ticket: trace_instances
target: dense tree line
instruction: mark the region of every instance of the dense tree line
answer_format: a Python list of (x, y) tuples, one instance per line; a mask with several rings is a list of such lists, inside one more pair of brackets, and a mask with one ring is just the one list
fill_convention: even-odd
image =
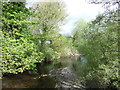
[[(120, 57), (119, 59), (120, 53), (120, 48), (119, 50), (120, 45), (118, 44), (120, 44), (119, 39), (120, 41), (120, 28), (119, 15), (120, 17), (119, 10), (120, 5), (118, 1), (114, 2), (108, 0), (106, 3), (104, 0), (102, 1), (101, 2), (96, 0), (97, 1), (92, 1), (91, 3), (99, 4), (101, 3), (105, 6), (106, 10), (103, 14), (97, 16), (96, 19), (88, 23), (84, 21), (81, 21), (81, 20), (76, 23), (76, 27), (73, 34), (74, 34), (73, 41), (74, 45), (78, 50), (81, 53), (85, 54), (87, 61), (88, 66), (92, 66), (85, 70), (88, 70), (88, 72), (85, 79), (91, 80), (96, 78), (97, 79), (99, 80), (99, 85), (94, 87), (100, 87), (105, 88), (111, 86), (119, 87), (119, 83), (118, 83), (120, 79), (119, 76), (119, 63)], [(115, 5), (115, 8), (111, 9), (108, 9), (113, 6)], [(84, 23), (84, 27), (83, 25)]]
[[(119, 87), (119, 85), (118, 81), (120, 80), (119, 75), (119, 71), (120, 47), (120, 17), (119, 19), (120, 13), (119, 14), (120, 8), (120, 4), (119, 0), (115, 0), (114, 2), (110, 1), (102, 0), (101, 1), (95, 0), (91, 1), (90, 3), (101, 4), (107, 9), (104, 13), (97, 16), (96, 19), (90, 22), (87, 22), (81, 19), (76, 22), (76, 26), (73, 32), (73, 37), (65, 36), (59, 33), (60, 29), (60, 26), (64, 24), (65, 19), (67, 15), (65, 11), (65, 7), (64, 3), (60, 0), (56, 2), (50, 2), (48, 3), (44, 2), (38, 3), (34, 3), (32, 7), (31, 8), (27, 8), (25, 2), (14, 2), (10, 1), (2, 2), (2, 18), (1, 22), (2, 26), (2, 30), (0, 31), (1, 35), (2, 45), (1, 43), (2, 51), (2, 61), (1, 70), (3, 74), (8, 73), (12, 73), (16, 74), (21, 73), (27, 70), (35, 70), (36, 66), (36, 63), (40, 63), (55, 59), (62, 57), (68, 56), (70, 52), (76, 52), (76, 49), (87, 58), (87, 61), (86, 66), (90, 66), (91, 67), (87, 68), (84, 69), (86, 74), (82, 75), (84, 76), (81, 81), (91, 80), (97, 78), (99, 82), (98, 81), (99, 85), (94, 87), (105, 87), (112, 86)], [(111, 9), (112, 6), (115, 6), (115, 8)], [(82, 68), (84, 68), (84, 65), (82, 65)]]
[[(26, 2), (17, 2), (19, 1), (13, 2), (11, 0), (9, 1), (2, 1), (2, 27), (2, 36), (1, 38), (2, 42), (1, 47), (2, 45), (2, 64), (1, 69), (3, 74), (8, 73), (12, 73), (17, 74), (23, 72), (27, 70), (31, 70), (35, 69), (36, 65), (35, 63), (40, 63), (43, 61), (47, 61), (45, 60), (60, 58), (63, 54), (65, 57), (66, 52), (63, 53), (64, 47), (67, 42), (67, 38), (59, 33), (60, 29), (60, 25), (62, 25), (66, 16), (64, 4), (63, 2), (59, 0), (60, 1), (46, 3), (46, 2), (36, 4), (36, 2), (31, 8), (27, 8), (26, 6)], [(67, 44), (69, 48), (70, 44), (69, 45)]]

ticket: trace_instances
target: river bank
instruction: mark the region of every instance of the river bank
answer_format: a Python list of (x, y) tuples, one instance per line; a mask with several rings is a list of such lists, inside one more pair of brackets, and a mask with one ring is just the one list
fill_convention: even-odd
[[(71, 71), (70, 67), (67, 65), (71, 63), (72, 65), (71, 61), (76, 61), (75, 57), (69, 58), (70, 60), (70, 61), (67, 59), (61, 59), (54, 62), (54, 61), (47, 65), (46, 64), (42, 64), (37, 66), (37, 73), (35, 74), (29, 72), (25, 72), (21, 74), (16, 75), (10, 74), (6, 76), (3, 77), (3, 88), (57, 88), (64, 87), (62, 88), (67, 87), (71, 87), (75, 88), (73, 86), (78, 87), (77, 85), (73, 84), (73, 85), (72, 87), (70, 82), (71, 82), (70, 78), (72, 77), (76, 78), (78, 77), (74, 77), (77, 75), (74, 75), (73, 71)], [(61, 77), (65, 77), (63, 78), (64, 80), (61, 79)], [(68, 80), (69, 78), (69, 82), (65, 82)], [(54, 74), (53, 72), (54, 70)], [(49, 81), (49, 85), (48, 83)], [(61, 62), (58, 62), (59, 61)]]
[[(89, 70), (90, 66), (88, 66), (86, 62), (86, 58), (83, 56), (79, 57), (63, 58), (56, 60), (55, 60), (50, 63), (46, 64), (47, 63), (37, 64), (37, 68), (36, 73), (33, 73), (29, 71), (27, 71), (23, 73), (15, 75), (11, 74), (8, 75), (3, 77), (2, 81), (3, 81), (2, 87), (5, 88), (57, 88), (57, 90), (64, 90), (65, 88), (69, 88), (71, 90), (76, 90), (80, 89), (83, 90), (87, 88), (103, 88), (99, 81), (100, 80), (96, 78), (90, 79), (85, 77), (88, 71), (86, 70)], [(109, 90), (112, 90), (110, 87)], [(84, 79), (85, 81), (82, 80)]]

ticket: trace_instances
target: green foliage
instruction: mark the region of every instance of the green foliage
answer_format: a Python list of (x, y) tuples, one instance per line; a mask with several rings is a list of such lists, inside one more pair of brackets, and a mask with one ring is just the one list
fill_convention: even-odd
[[(74, 45), (78, 50), (80, 53), (85, 54), (85, 55), (87, 59), (87, 63), (89, 67), (90, 65), (90, 71), (87, 75), (86, 78), (92, 78), (90, 79), (97, 78), (100, 82), (101, 86), (106, 87), (111, 84), (112, 85), (117, 87), (119, 86), (117, 81), (119, 80), (118, 73), (119, 64), (118, 66), (119, 54), (119, 38), (118, 36), (119, 26), (118, 22), (115, 22), (113, 17), (112, 19), (111, 17), (111, 21), (109, 16), (100, 15), (93, 21), (87, 24), (86, 23), (86, 27), (80, 27), (81, 23), (78, 23), (75, 29), (75, 32), (73, 40)], [(116, 12), (113, 13), (116, 14)], [(114, 14), (110, 15), (111, 16)]]
[(41, 22), (36, 25), (31, 27), (32, 29), (31, 31), (33, 35), (35, 35), (39, 38), (36, 41), (40, 51), (44, 54), (44, 57), (48, 59), (53, 59), (58, 58), (60, 57), (61, 49), (61, 48), (63, 44), (62, 40), (63, 41), (60, 34), (59, 35), (60, 27), (64, 22), (65, 16), (66, 18), (65, 8), (63, 2), (59, 1), (53, 2), (52, 1), (47, 3), (46, 2), (34, 3), (33, 7), (32, 8), (32, 9), (36, 15), (36, 17), (34, 17), (30, 20), (34, 21)]
[(79, 52), (75, 49), (77, 48), (74, 48), (72, 38), (71, 36), (65, 36), (61, 35), (61, 41), (62, 39), (61, 43), (62, 42), (61, 48), (60, 46), (59, 51), (62, 57), (67, 57), (72, 55), (73, 54), (78, 53)]
[(67, 56), (67, 53), (71, 52), (71, 48), (74, 51), (72, 44), (72, 39), (70, 39), (66, 37), (59, 34), (61, 24), (62, 25), (63, 25), (65, 17), (67, 16), (65, 12), (65, 8), (63, 2), (59, 1), (56, 2), (42, 3), (43, 2), (33, 5), (32, 9), (29, 9), (25, 7), (26, 3), (24, 2), (20, 2), (16, 1), (16, 2), (9, 1), (7, 2), (2, 2), (3, 7), (2, 10), (2, 38), (1, 36), (2, 42), (1, 46), (2, 48), (2, 63), (1, 70), (3, 73), (12, 73), (16, 74), (21, 73), (27, 70), (33, 70), (35, 67), (35, 63), (40, 63), (45, 60), (60, 58), (62, 56)]
[(5, 73), (12, 73), (17, 74), (18, 72), (22, 72), (26, 70), (34, 69), (35, 67), (35, 63), (37, 62), (41, 62), (43, 60), (42, 57), (42, 53), (40, 52), (38, 52), (36, 44), (32, 41), (33, 36), (30, 34), (28, 26), (30, 25), (30, 22), (28, 21), (29, 17), (31, 14), (27, 8), (25, 7), (25, 3), (23, 2), (3, 2), (2, 17), (2, 46), (2, 61), (1, 72), (2, 70), (3, 74)]
[(20, 40), (16, 40), (16, 39), (9, 37), (5, 37), (7, 38), (3, 38), (2, 41), (3, 44), (2, 45), (3, 50), (2, 51), (2, 72), (5, 73), (13, 73), (17, 74), (18, 72), (22, 72), (26, 70), (33, 69), (35, 68), (35, 63), (38, 62), (39, 59), (40, 61), (41, 57), (39, 56), (42, 56), (42, 53), (38, 53), (36, 47), (37, 46), (33, 43), (30, 43), (24, 39), (24, 41)]

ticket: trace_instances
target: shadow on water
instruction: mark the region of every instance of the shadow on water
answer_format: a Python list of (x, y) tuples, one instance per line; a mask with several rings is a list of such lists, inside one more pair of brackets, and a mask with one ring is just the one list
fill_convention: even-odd
[[(83, 56), (81, 57), (65, 58), (64, 58), (57, 60), (56, 60), (51, 63), (46, 65), (47, 64), (37, 65), (38, 74), (32, 75), (31, 75), (24, 73), (20, 75), (16, 75), (9, 77), (4, 77), (3, 80), (3, 88), (56, 88), (60, 85), (59, 84), (62, 80), (63, 78), (63, 81), (67, 81), (67, 77), (69, 79), (70, 77), (70, 79), (74, 77), (77, 83), (80, 79), (80, 77), (84, 77), (88, 71), (87, 70), (89, 67), (86, 66), (87, 61), (85, 57)], [(62, 77), (59, 75), (63, 75)], [(66, 73), (67, 71), (68, 73), (68, 74)], [(71, 75), (69, 74), (72, 73)]]
[(36, 74), (29, 74), (25, 72), (25, 73), (17, 75), (13, 75), (5, 76), (2, 81), (2, 87), (5, 88), (55, 88), (57, 83), (57, 79), (54, 77), (50, 75), (49, 74), (49, 70), (50, 68), (48, 70), (48, 66), (50, 67), (50, 65), (47, 66), (45, 65), (41, 65), (39, 66), (38, 64), (37, 69), (38, 67), (38, 73)]
[(77, 63), (80, 62), (80, 57), (79, 59), (75, 57), (73, 58), (65, 58), (58, 60), (53, 61), (51, 64), (45, 65), (47, 64), (37, 65), (38, 74), (34, 75), (30, 75), (25, 73), (18, 75), (8, 76), (4, 77), (2, 82), (3, 84), (2, 83), (3, 88), (53, 88), (57, 87), (58, 82), (59, 82), (55, 75), (50, 75), (50, 73), (48, 73), (52, 70), (56, 70), (55, 71), (68, 67), (73, 73), (73, 71), (77, 71), (79, 69), (77, 68), (75, 63), (79, 64)]
[(47, 76), (43, 77), (42, 77), (37, 80), (38, 81), (29, 87), (30, 88), (56, 88), (57, 84), (57, 79), (53, 77)]

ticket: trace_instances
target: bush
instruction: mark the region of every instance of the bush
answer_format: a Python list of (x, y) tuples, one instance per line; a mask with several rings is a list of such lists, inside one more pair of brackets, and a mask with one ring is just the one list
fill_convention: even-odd
[(37, 62), (41, 62), (43, 60), (42, 57), (42, 53), (40, 52), (38, 53), (37, 49), (35, 44), (31, 42), (27, 42), (29, 41), (26, 39), (23, 40), (25, 41), (19, 40), (17, 40), (10, 37), (6, 37), (2, 39), (2, 67), (1, 67), (3, 74), (6, 73), (12, 73), (17, 74), (18, 72), (22, 72), (26, 70), (34, 69), (35, 67), (35, 63)]

